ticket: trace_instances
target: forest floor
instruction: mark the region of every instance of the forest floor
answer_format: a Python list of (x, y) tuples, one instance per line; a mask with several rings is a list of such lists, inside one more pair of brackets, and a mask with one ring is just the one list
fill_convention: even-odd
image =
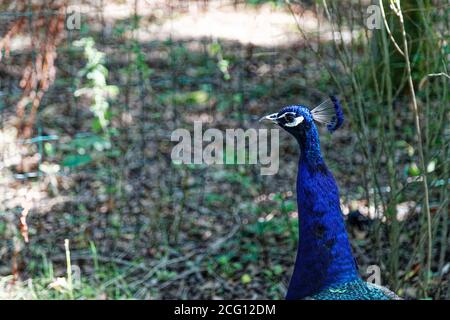
[[(174, 143), (170, 141), (170, 133), (179, 127), (193, 131), (193, 120), (202, 119), (205, 128), (261, 128), (257, 121), (261, 116), (293, 103), (318, 104), (329, 92), (329, 78), (297, 36), (288, 11), (268, 5), (258, 7), (243, 7), (200, 13), (201, 8), (185, 8), (172, 12), (176, 19), (167, 19), (164, 12), (139, 10), (141, 28), (133, 28), (129, 17), (107, 15), (99, 29), (94, 22), (89, 30), (81, 30), (59, 48), (57, 78), (40, 107), (34, 140), (18, 141), (14, 121), (14, 102), (18, 95), (17, 77), (3, 70), (1, 91), (8, 94), (3, 101), (1, 130), (0, 239), (8, 244), (0, 247), (0, 298), (157, 299), (283, 299), (296, 254), (298, 227), (295, 196), (295, 183), (298, 152), (295, 142), (284, 132), (280, 133), (280, 170), (275, 176), (261, 176), (257, 165), (173, 165), (170, 156)], [(343, 212), (359, 211), (363, 215), (373, 218), (378, 209), (367, 204), (364, 193), (364, 157), (355, 145), (356, 137), (348, 123), (332, 136), (321, 129), (323, 154), (340, 187)], [(107, 83), (119, 87), (119, 95), (110, 100), (107, 132), (99, 129), (92, 112), (89, 99), (74, 97), (74, 90), (84, 85), (78, 72), (87, 63), (79, 50), (74, 49), (72, 40), (87, 36), (93, 37), (97, 49), (105, 54), (104, 66), (109, 72)], [(363, 278), (367, 278), (367, 266), (379, 265), (383, 284), (387, 284), (390, 276), (383, 262), (390, 251), (383, 219), (371, 219), (365, 226), (348, 225), (352, 245)], [(397, 276), (400, 280), (399, 294), (414, 299), (421, 287), (413, 247), (419, 233), (415, 203), (405, 202), (398, 208), (404, 235), (401, 240), (400, 264), (404, 267)], [(66, 257), (69, 252), (74, 276), (72, 284), (68, 283)], [(25, 54), (11, 55), (11, 65), (21, 66)], [(448, 287), (444, 286), (432, 295), (445, 297)], [(220, 24), (229, 26), (228, 19), (236, 20), (235, 29), (221, 28)], [(19, 227), (20, 218), (25, 216), (27, 231)], [(253, 29), (256, 35), (238, 31)], [(69, 238), (69, 250), (63, 244)], [(113, 12), (123, 12), (115, 8), (108, 8)]]

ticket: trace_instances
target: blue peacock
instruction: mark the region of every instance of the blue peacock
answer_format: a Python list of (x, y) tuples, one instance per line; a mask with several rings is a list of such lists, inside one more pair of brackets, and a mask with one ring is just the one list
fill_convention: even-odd
[(359, 277), (355, 260), (352, 254), (340, 206), (338, 188), (332, 174), (327, 167), (321, 153), (319, 136), (315, 121), (326, 125), (329, 131), (333, 132), (342, 126), (344, 118), (340, 103), (335, 96), (331, 97), (311, 110), (301, 105), (289, 106), (276, 113), (265, 116), (261, 120), (268, 120), (280, 126), (295, 137), (300, 147), (301, 153), (298, 166), (297, 181), (297, 196), (299, 227), (299, 241), (294, 269), (287, 292), (286, 299), (342, 300), (387, 300), (400, 299), (397, 295), (385, 288), (364, 281)]

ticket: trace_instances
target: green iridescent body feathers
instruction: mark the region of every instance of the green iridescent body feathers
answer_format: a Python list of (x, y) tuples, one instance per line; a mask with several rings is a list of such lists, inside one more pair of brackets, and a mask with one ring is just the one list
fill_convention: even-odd
[(305, 300), (402, 300), (396, 294), (385, 288), (374, 284), (365, 282), (361, 279), (357, 279), (357, 280), (329, 287), (314, 295), (306, 297)]

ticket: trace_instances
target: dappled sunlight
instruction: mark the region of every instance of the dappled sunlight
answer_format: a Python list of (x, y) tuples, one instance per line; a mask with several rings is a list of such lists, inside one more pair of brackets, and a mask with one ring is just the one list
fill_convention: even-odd
[[(153, 26), (146, 29), (140, 29), (138, 35), (138, 39), (142, 41), (148, 41), (154, 39), (164, 40), (170, 38), (176, 39), (209, 38), (236, 41), (243, 44), (250, 44), (261, 46), (276, 47), (282, 45), (288, 45), (298, 41), (298, 35), (291, 14), (285, 10), (275, 9), (268, 5), (255, 9), (255, 8), (239, 6), (236, 8), (230, 4), (228, 5), (216, 6), (210, 5), (207, 11), (194, 13), (184, 14), (171, 18), (163, 22), (161, 26)], [(307, 29), (312, 30), (316, 27), (317, 22), (311, 14), (306, 14), (302, 20), (302, 22)]]
[[(295, 21), (290, 12), (283, 8), (274, 6), (269, 3), (255, 7), (241, 3), (236, 5), (231, 1), (187, 2), (179, 10), (172, 12), (167, 10), (167, 3), (163, 1), (140, 1), (137, 8), (142, 20), (154, 19), (156, 23), (150, 23), (128, 33), (128, 37), (144, 42), (155, 41), (209, 38), (236, 41), (242, 44), (252, 44), (257, 46), (274, 47), (291, 45), (299, 42), (299, 36)], [(132, 19), (134, 12), (134, 1), (127, 1), (123, 3), (108, 3), (103, 10), (103, 17), (108, 27), (106, 32), (112, 34), (113, 25), (118, 21)], [(312, 11), (306, 9), (300, 14), (299, 21), (305, 30), (312, 33), (314, 38), (320, 23)], [(320, 39), (329, 41), (333, 34), (330, 26), (326, 20), (321, 20), (320, 27), (323, 34)], [(80, 10), (90, 19), (95, 18), (95, 13), (87, 6), (80, 5)], [(343, 30), (342, 34), (345, 41), (349, 41), (348, 31)], [(93, 22), (91, 28), (96, 29), (100, 27), (97, 22)], [(335, 36), (341, 36), (337, 32)]]

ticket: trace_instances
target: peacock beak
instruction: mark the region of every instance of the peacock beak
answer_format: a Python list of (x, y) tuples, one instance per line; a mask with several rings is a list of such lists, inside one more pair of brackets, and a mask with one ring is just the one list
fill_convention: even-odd
[(260, 122), (264, 120), (267, 120), (273, 122), (273, 123), (277, 123), (278, 115), (278, 113), (272, 113), (274, 114), (267, 115), (259, 119), (259, 123)]

